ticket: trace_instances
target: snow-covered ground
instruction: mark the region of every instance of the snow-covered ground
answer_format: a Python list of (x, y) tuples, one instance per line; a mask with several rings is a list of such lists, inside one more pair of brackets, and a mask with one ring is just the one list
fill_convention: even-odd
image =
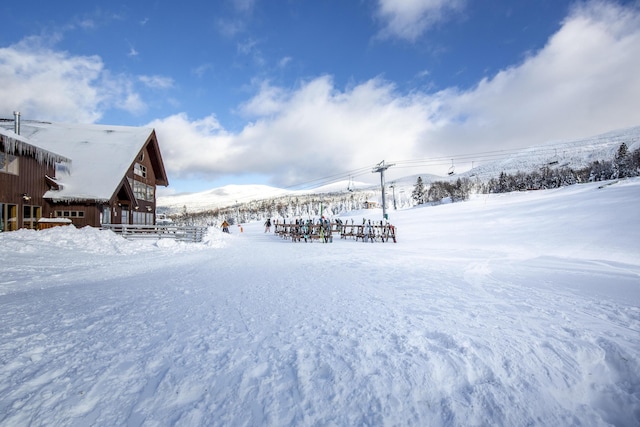
[[(126, 241), (106, 231), (62, 227), (39, 232), (23, 230), (0, 235), (0, 426), (46, 425), (59, 426), (368, 425), (639, 426), (640, 420), (640, 178), (607, 184), (584, 184), (556, 190), (480, 196), (468, 202), (388, 212), (398, 229), (399, 243), (367, 243), (336, 239), (333, 244), (293, 243), (263, 232), (262, 224), (246, 224), (229, 236), (212, 229), (205, 244)], [(356, 213), (354, 220), (381, 218), (380, 210)]]

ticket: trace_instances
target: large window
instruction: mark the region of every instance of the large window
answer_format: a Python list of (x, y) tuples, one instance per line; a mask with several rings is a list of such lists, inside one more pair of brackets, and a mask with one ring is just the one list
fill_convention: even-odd
[(41, 207), (37, 206), (23, 205), (23, 227), (30, 229), (37, 229), (37, 222), (41, 215)]
[(10, 204), (0, 203), (0, 231), (12, 231), (17, 230), (17, 205)]
[(2, 152), (0, 152), (0, 172), (2, 172), (17, 175), (19, 174), (18, 165), (18, 157), (13, 155)]
[(133, 224), (148, 225), (153, 225), (153, 214), (151, 213), (142, 212), (134, 211), (132, 216), (133, 220)]
[(154, 201), (154, 195), (155, 191), (154, 187), (135, 180), (130, 180), (133, 190), (135, 198), (139, 200)]

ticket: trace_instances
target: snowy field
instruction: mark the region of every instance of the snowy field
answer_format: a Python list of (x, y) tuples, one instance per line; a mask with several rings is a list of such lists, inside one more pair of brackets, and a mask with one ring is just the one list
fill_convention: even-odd
[[(263, 232), (262, 224), (248, 224), (227, 236), (212, 228), (205, 244), (125, 241), (108, 231), (64, 227), (38, 232), (25, 230), (0, 234), (0, 426), (289, 426), (414, 426), (569, 426), (640, 426), (640, 178), (608, 184), (586, 184), (556, 190), (480, 196), (468, 202), (388, 212), (398, 229), (399, 243), (366, 243), (336, 239), (332, 244), (293, 243)], [(356, 213), (355, 221), (381, 218), (380, 210)]]

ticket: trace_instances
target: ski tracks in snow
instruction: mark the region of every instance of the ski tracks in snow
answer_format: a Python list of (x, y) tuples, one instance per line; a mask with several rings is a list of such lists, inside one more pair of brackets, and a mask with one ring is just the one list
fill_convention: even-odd
[[(640, 342), (634, 329), (639, 313), (632, 306), (582, 295), (551, 282), (585, 277), (577, 269), (555, 279), (529, 260), (511, 260), (501, 254), (406, 250), (402, 245), (347, 242), (296, 244), (268, 235), (231, 236), (225, 249), (206, 249), (172, 258), (168, 252), (124, 262), (124, 273), (111, 277), (94, 277), (86, 273), (73, 274), (63, 286), (6, 295), (1, 316), (0, 424), (111, 425), (572, 425), (632, 424), (637, 421)], [(77, 257), (78, 265), (106, 271), (110, 265), (100, 265), (100, 257)], [(135, 268), (134, 263), (146, 263), (144, 268)], [(553, 262), (544, 265), (553, 271)]]

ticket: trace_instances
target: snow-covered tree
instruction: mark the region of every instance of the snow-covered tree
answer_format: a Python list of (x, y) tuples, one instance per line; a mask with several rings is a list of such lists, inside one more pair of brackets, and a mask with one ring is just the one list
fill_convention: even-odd
[(412, 198), (417, 204), (421, 204), (425, 203), (426, 199), (425, 198), (425, 187), (422, 178), (419, 176), (417, 179), (416, 183), (414, 186), (412, 193)]
[(614, 178), (622, 178), (632, 176), (631, 158), (629, 155), (627, 144), (623, 142), (620, 146), (618, 150), (614, 159), (613, 165), (614, 169)]

